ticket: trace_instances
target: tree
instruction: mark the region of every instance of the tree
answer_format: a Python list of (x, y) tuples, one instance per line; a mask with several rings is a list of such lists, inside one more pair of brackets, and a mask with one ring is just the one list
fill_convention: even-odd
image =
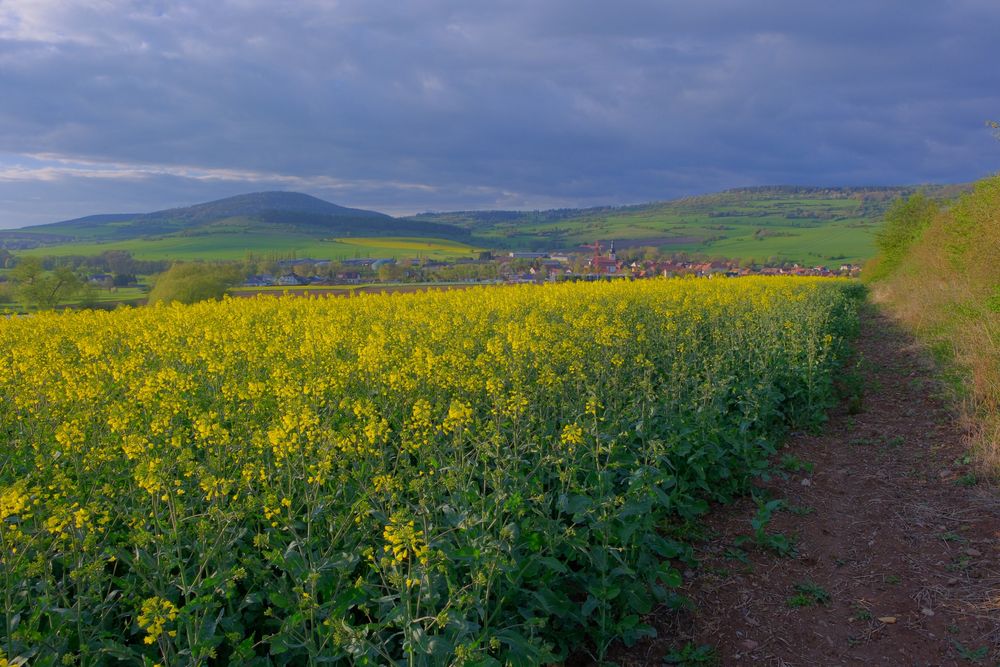
[(401, 279), (403, 271), (401, 267), (394, 263), (386, 262), (381, 265), (378, 269), (377, 275), (379, 280), (383, 282), (395, 281)]
[(151, 304), (159, 302), (178, 302), (188, 304), (211, 299), (220, 300), (229, 287), (239, 284), (243, 276), (236, 266), (190, 262), (188, 263), (176, 263), (156, 278), (154, 286), (150, 293), (148, 301)]
[(137, 282), (137, 276), (133, 274), (121, 273), (116, 273), (112, 279), (112, 287), (126, 287)]
[(83, 289), (83, 282), (69, 267), (61, 266), (46, 272), (40, 259), (34, 257), (22, 258), (11, 272), (10, 276), (15, 288), (18, 300), (27, 308), (50, 309), (75, 297)]
[(108, 272), (115, 274), (131, 274), (136, 272), (136, 264), (130, 252), (122, 250), (112, 250), (103, 252), (100, 257), (101, 265), (105, 267)]
[(0, 304), (5, 304), (12, 303), (16, 300), (12, 284), (8, 280), (0, 281)]
[(909, 249), (931, 223), (940, 210), (938, 203), (930, 199), (922, 192), (918, 192), (908, 198), (896, 200), (886, 213), (884, 225), (875, 238), (879, 254), (866, 268), (867, 280), (877, 280), (888, 276), (901, 264)]

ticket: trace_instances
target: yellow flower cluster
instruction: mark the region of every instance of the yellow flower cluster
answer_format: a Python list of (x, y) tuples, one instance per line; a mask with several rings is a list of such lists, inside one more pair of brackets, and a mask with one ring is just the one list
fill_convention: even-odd
[[(140, 627), (146, 631), (144, 642), (152, 645), (161, 636), (167, 624), (175, 620), (178, 614), (178, 608), (171, 602), (161, 597), (152, 597), (143, 601), (137, 620)], [(176, 636), (176, 631), (170, 630), (167, 635), (171, 637)]]
[(468, 425), (471, 421), (474, 414), (471, 406), (459, 400), (453, 400), (449, 407), (447, 415), (439, 428), (445, 433), (453, 433)]
[(560, 438), (561, 443), (571, 449), (577, 445), (583, 444), (583, 428), (576, 424), (566, 424), (563, 428)]
[(14, 486), (0, 491), (0, 521), (4, 521), (9, 517), (16, 516), (20, 514), (28, 507), (29, 499), (25, 494), (22, 488), (18, 486)]
[(423, 531), (416, 529), (414, 520), (407, 520), (400, 515), (394, 515), (383, 529), (383, 537), (385, 541), (384, 552), (391, 557), (392, 561), (398, 564), (405, 564), (411, 557), (423, 563), (427, 564), (429, 548), (424, 539)]

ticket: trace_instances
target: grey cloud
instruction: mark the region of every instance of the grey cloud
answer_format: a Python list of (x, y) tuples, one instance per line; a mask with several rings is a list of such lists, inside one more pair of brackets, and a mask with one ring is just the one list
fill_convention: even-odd
[[(0, 169), (26, 154), (49, 153), (83, 160), (165, 166), (166, 172), (134, 180), (69, 175), (27, 186), (0, 181), (0, 226), (79, 206), (119, 211), (133, 201), (175, 205), (257, 188), (262, 179), (201, 180), (177, 175), (178, 166), (280, 175), (340, 203), (399, 211), (477, 206), (537, 206), (647, 201), (750, 183), (890, 183), (970, 180), (996, 169), (1000, 148), (983, 128), (983, 120), (1000, 114), (994, 43), (1000, 24), (1000, 4), (974, 0), (806, 3), (789, 0), (688, 2), (563, 0), (474, 3), (440, 0), (271, 3), (260, 0), (205, 2), (113, 0), (96, 5), (53, 0), (7, 0), (0, 8), (0, 150)], [(18, 196), (34, 190), (47, 192), (42, 203)], [(335, 189), (318, 183), (324, 177), (343, 183)]]

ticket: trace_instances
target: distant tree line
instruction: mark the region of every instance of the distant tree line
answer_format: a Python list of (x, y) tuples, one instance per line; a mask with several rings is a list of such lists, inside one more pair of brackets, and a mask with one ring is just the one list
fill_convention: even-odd
[(98, 255), (44, 256), (39, 257), (43, 269), (50, 271), (63, 267), (82, 272), (139, 275), (150, 275), (160, 273), (167, 270), (172, 263), (167, 260), (142, 260), (134, 258), (130, 251), (120, 250), (111, 250), (102, 252)]
[[(26, 310), (44, 310), (71, 302), (78, 305), (91, 306), (95, 304), (98, 287), (116, 288), (136, 284), (138, 276), (159, 274), (170, 268), (170, 262), (159, 260), (136, 260), (129, 251), (115, 250), (107, 251), (95, 256), (17, 256), (5, 250), (0, 250), (0, 268), (9, 269), (8, 273), (0, 279), (0, 303), (17, 303)], [(93, 279), (96, 274), (103, 274), (99, 282)]]

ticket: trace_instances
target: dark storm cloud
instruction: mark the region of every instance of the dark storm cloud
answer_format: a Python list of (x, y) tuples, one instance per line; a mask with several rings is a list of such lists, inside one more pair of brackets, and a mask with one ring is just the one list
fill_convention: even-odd
[(646, 201), (749, 184), (856, 184), (970, 180), (996, 170), (1000, 149), (983, 124), (1000, 113), (995, 37), (1000, 27), (1000, 4), (976, 0), (813, 3), (787, 1), (611, 2), (564, 1), (485, 3), (430, 0), (403, 3), (366, 1), (273, 3), (265, 0), (224, 0), (220, 2), (3, 0), (0, 11), (0, 227), (103, 211), (144, 210), (265, 188), (299, 189), (347, 204), (397, 212), (470, 207), (536, 207)]

